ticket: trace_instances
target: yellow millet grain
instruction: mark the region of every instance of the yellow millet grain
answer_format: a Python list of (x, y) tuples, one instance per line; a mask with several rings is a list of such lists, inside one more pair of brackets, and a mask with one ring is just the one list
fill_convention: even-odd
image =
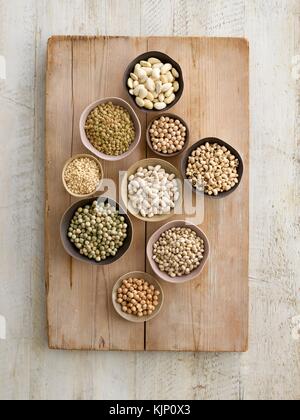
[(68, 188), (72, 193), (80, 195), (86, 195), (95, 192), (98, 186), (101, 179), (101, 172), (99, 166), (95, 160), (85, 157), (81, 157), (73, 160), (67, 167), (64, 173), (64, 179)]

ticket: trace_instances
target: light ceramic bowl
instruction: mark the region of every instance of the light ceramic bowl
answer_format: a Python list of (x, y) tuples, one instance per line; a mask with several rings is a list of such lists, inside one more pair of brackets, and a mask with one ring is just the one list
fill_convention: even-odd
[[(131, 245), (133, 237), (133, 226), (131, 220), (118, 203), (113, 200), (106, 197), (100, 196), (102, 197), (90, 197), (75, 203), (70, 206), (64, 214), (61, 220), (60, 227), (60, 231), (61, 241), (66, 252), (72, 257), (82, 262), (97, 266), (109, 265), (115, 262), (125, 255), (125, 254), (129, 249)], [(71, 221), (78, 208), (83, 207), (86, 205), (91, 205), (95, 201), (107, 203), (108, 202), (117, 208), (125, 219), (125, 222), (128, 226), (127, 233), (127, 237), (124, 242), (123, 246), (117, 252), (116, 256), (112, 256), (100, 262), (94, 261), (96, 260), (91, 260), (87, 257), (81, 254), (68, 237), (68, 229)]]
[[(163, 114), (152, 119), (147, 128), (146, 137), (148, 146), (152, 152), (159, 156), (163, 158), (170, 158), (175, 157), (183, 153), (187, 148), (189, 144), (190, 133), (189, 132), (189, 128), (186, 122), (182, 118), (175, 114), (169, 113), (163, 113)], [(161, 116), (171, 118), (175, 120), (179, 120), (186, 128), (186, 138), (185, 143), (181, 151), (178, 151), (174, 153), (170, 154), (165, 154), (161, 152), (156, 151), (153, 147), (151, 140), (150, 130), (154, 122), (160, 118)]]
[[(131, 106), (124, 100), (120, 98), (116, 97), (108, 97), (97, 101), (89, 105), (83, 112), (80, 119), (80, 124), (79, 124), (81, 140), (84, 146), (91, 152), (99, 158), (108, 161), (118, 161), (126, 158), (135, 150), (139, 143), (141, 138), (141, 125), (139, 120), (135, 112)], [(101, 152), (96, 149), (90, 142), (87, 137), (85, 129), (85, 124), (89, 114), (99, 105), (110, 102), (116, 105), (120, 106), (126, 109), (129, 113), (133, 122), (135, 130), (135, 138), (128, 151), (118, 156), (111, 156)]]
[[(150, 113), (157, 113), (166, 112), (177, 104), (177, 102), (181, 99), (184, 89), (184, 81), (182, 69), (178, 63), (165, 53), (157, 51), (151, 51), (142, 54), (134, 59), (128, 66), (124, 74), (124, 78), (123, 83), (132, 104), (138, 109), (143, 112)], [(136, 64), (143, 60), (147, 60), (152, 57), (158, 58), (163, 64), (170, 63), (178, 71), (179, 75), (178, 81), (180, 86), (179, 91), (175, 95), (175, 100), (163, 110), (161, 111), (155, 109), (151, 110), (148, 110), (144, 108), (139, 107), (136, 103), (134, 96), (130, 95), (128, 85), (127, 87), (127, 82), (130, 76), (130, 73), (133, 73)]]
[(182, 158), (181, 165), (181, 172), (184, 179), (186, 178), (186, 171), (188, 164), (189, 158), (194, 150), (208, 142), (208, 143), (212, 144), (216, 143), (227, 148), (239, 161), (238, 174), (238, 183), (231, 190), (219, 193), (217, 196), (213, 195), (209, 195), (196, 189), (196, 188), (192, 186), (190, 182), (186, 182), (189, 186), (195, 193), (199, 194), (203, 194), (210, 198), (217, 199), (221, 199), (226, 197), (232, 194), (239, 186), (242, 180), (244, 168), (243, 160), (239, 152), (230, 145), (224, 141), (217, 138), (212, 137), (206, 138), (201, 140), (197, 142), (186, 151)]
[[(100, 188), (102, 183), (103, 175), (103, 169), (101, 164), (99, 160), (95, 157), (89, 154), (79, 154), (70, 158), (65, 164), (62, 173), (62, 181), (65, 188), (68, 193), (72, 196), (78, 198), (86, 198), (91, 196), (95, 194)], [(99, 168), (100, 172), (100, 179), (98, 185), (94, 191), (88, 194), (82, 195), (73, 193), (68, 187), (65, 180), (64, 175), (67, 168), (72, 161), (79, 158), (88, 158), (94, 161), (95, 161)]]
[[(182, 191), (182, 187), (183, 183), (180, 171), (177, 168), (167, 161), (156, 158), (149, 158), (137, 162), (129, 168), (126, 175), (123, 177), (121, 185), (121, 191), (122, 201), (130, 213), (140, 220), (147, 222), (160, 222), (168, 219), (172, 217), (177, 209), (181, 208), (183, 197)], [(180, 197), (176, 203), (176, 207), (168, 214), (162, 215), (158, 215), (151, 218), (141, 216), (141, 214), (136, 211), (131, 204), (130, 200), (128, 198), (128, 180), (130, 176), (135, 174), (138, 168), (142, 167), (144, 168), (150, 166), (156, 166), (160, 164), (162, 168), (166, 170), (167, 173), (171, 174), (175, 174), (177, 179), (179, 180), (179, 187)]]
[[(194, 224), (189, 222), (182, 221), (173, 221), (166, 224), (157, 230), (151, 237), (148, 242), (147, 249), (147, 257), (151, 267), (156, 276), (160, 279), (170, 283), (176, 283), (178, 284), (187, 282), (199, 277), (205, 266), (209, 257), (210, 251), (210, 247), (208, 239), (204, 232), (200, 228)], [(153, 259), (153, 246), (159, 239), (161, 234), (174, 227), (182, 227), (189, 228), (197, 233), (197, 235), (203, 239), (205, 248), (204, 253), (204, 257), (201, 262), (200, 266), (188, 275), (173, 278), (161, 271), (156, 263)]]
[[(144, 272), (135, 271), (130, 273), (123, 275), (116, 283), (113, 288), (112, 295), (112, 299), (113, 305), (117, 313), (124, 319), (131, 322), (138, 323), (146, 322), (152, 319), (158, 315), (163, 305), (164, 301), (164, 293), (162, 288), (158, 281), (154, 277), (149, 274)], [(117, 291), (121, 286), (123, 280), (131, 278), (135, 278), (142, 279), (146, 280), (149, 284), (153, 284), (156, 290), (160, 290), (159, 303), (152, 315), (140, 317), (130, 314), (124, 313), (121, 308), (121, 305), (117, 303)]]

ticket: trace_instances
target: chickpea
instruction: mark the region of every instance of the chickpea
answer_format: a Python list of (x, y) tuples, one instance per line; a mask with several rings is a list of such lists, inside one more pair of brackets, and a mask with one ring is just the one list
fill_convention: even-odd
[[(154, 285), (150, 284), (143, 279), (133, 278), (135, 279), (128, 279), (123, 281), (121, 287), (117, 291), (117, 295), (116, 302), (121, 305), (122, 311), (130, 315), (141, 317), (145, 316), (149, 316), (153, 314), (157, 307), (159, 303), (158, 296), (160, 295), (160, 291), (155, 289)], [(140, 286), (143, 290), (137, 290)]]
[(172, 154), (181, 151), (186, 141), (186, 132), (187, 128), (178, 120), (171, 119), (167, 120), (168, 119), (163, 116), (156, 120), (155, 120), (149, 132), (151, 142), (154, 148), (159, 152), (165, 154)]

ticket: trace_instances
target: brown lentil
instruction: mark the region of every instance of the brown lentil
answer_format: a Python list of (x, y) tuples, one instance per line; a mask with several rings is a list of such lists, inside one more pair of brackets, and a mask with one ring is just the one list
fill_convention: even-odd
[(107, 155), (114, 156), (118, 156), (127, 152), (134, 141), (135, 137), (135, 127), (129, 112), (121, 106), (115, 105), (111, 102), (98, 105), (89, 115), (86, 120), (85, 129), (87, 137), (91, 144), (99, 151)]

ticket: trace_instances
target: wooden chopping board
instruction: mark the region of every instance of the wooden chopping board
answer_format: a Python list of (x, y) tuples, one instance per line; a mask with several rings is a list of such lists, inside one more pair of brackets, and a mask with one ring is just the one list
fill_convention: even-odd
[[(249, 297), (248, 287), (249, 221), (249, 50), (247, 42), (242, 39), (189, 37), (185, 38), (69, 37), (54, 37), (49, 40), (46, 103), (46, 276), (49, 347), (55, 349), (150, 351), (242, 352), (247, 350)], [(164, 51), (182, 65), (185, 82), (185, 90), (182, 98), (171, 111), (181, 116), (190, 124), (191, 144), (205, 137), (220, 137), (241, 152), (245, 167), (244, 177), (238, 190), (222, 201), (205, 198), (204, 221), (201, 226), (211, 242), (211, 256), (206, 269), (198, 279), (184, 285), (162, 284), (165, 294), (165, 305), (158, 317), (146, 324), (130, 324), (115, 314), (111, 300), (112, 287), (119, 277), (129, 271), (149, 269), (145, 253), (146, 240), (159, 225), (145, 224), (132, 217), (134, 228), (134, 240), (131, 249), (121, 260), (110, 266), (97, 268), (72, 260), (64, 251), (59, 238), (59, 223), (64, 212), (73, 201), (63, 188), (61, 174), (65, 161), (75, 154), (85, 152), (80, 140), (79, 129), (80, 114), (89, 103), (102, 97), (117, 96), (127, 99), (127, 94), (122, 84), (123, 74), (128, 63), (141, 53), (153, 50)], [(117, 180), (119, 171), (128, 169), (135, 161), (151, 156), (146, 146), (145, 131), (148, 117), (139, 111), (143, 132), (141, 144), (131, 157), (117, 163), (103, 163), (106, 178)], [(170, 161), (179, 166), (179, 158)]]

